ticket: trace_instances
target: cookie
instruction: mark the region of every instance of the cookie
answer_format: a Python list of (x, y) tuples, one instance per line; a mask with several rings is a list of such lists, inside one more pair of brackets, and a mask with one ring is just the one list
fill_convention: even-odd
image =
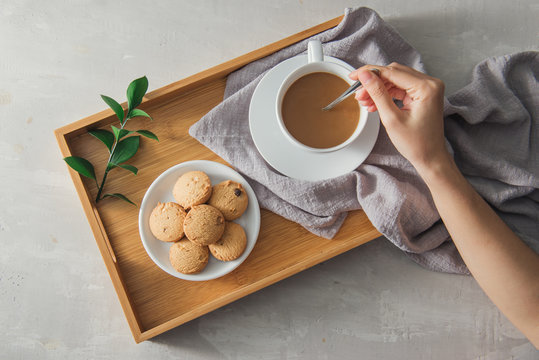
[(173, 244), (170, 248), (169, 253), (169, 257), (172, 267), (177, 271), (184, 274), (193, 274), (198, 273), (206, 267), (209, 259), (209, 252), (207, 246), (200, 246), (195, 244), (187, 239), (183, 239)]
[(196, 205), (191, 208), (184, 221), (184, 231), (187, 238), (196, 244), (201, 245), (208, 245), (217, 242), (223, 234), (225, 226), (225, 221), (221, 212), (214, 207), (207, 205)]
[(241, 184), (230, 180), (227, 180), (218, 184), (213, 187), (212, 194), (208, 202), (209, 205), (213, 206), (222, 212), (226, 220), (230, 221), (239, 218), (244, 212), (248, 205), (248, 196)]
[(150, 215), (149, 222), (151, 232), (156, 238), (162, 241), (171, 242), (179, 240), (184, 236), (183, 223), (186, 216), (185, 210), (179, 205), (173, 202), (161, 203), (159, 202)]
[(214, 257), (222, 261), (231, 261), (236, 259), (242, 255), (245, 250), (247, 244), (247, 240), (245, 232), (241, 225), (231, 222), (226, 222), (224, 232), (221, 238), (216, 243), (208, 245), (209, 250)]
[(211, 182), (207, 174), (201, 171), (190, 171), (179, 177), (173, 188), (173, 195), (175, 199), (185, 210), (189, 210), (192, 206), (205, 203), (210, 198), (212, 191)]

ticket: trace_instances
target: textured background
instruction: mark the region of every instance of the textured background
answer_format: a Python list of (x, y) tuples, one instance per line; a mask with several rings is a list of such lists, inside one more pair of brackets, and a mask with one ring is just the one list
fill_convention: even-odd
[(421, 52), (429, 73), (445, 80), (448, 95), (468, 83), (473, 66), (485, 57), (538, 48), (539, 30), (539, 5), (534, 1), (447, 1), (440, 3), (426, 0), (394, 1), (147, 1), (114, 2), (49, 0), (45, 2), (27, 1), (2, 1), (0, 8), (0, 327), (0, 359), (124, 359), (170, 358), (203, 359), (223, 358), (306, 359), (393, 359), (537, 359), (537, 352), (491, 303), (471, 277), (434, 273), (420, 268), (385, 240), (380, 238), (139, 345), (135, 344), (53, 135), (54, 129), (104, 109), (99, 93), (124, 100), (125, 88), (133, 78), (148, 75), (150, 91), (342, 14), (345, 6), (371, 6)]

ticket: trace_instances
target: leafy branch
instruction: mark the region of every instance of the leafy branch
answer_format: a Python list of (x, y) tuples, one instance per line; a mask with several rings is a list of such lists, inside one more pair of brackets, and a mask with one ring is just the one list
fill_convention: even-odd
[(115, 100), (102, 94), (101, 97), (108, 106), (114, 111), (120, 122), (120, 128), (111, 125), (112, 132), (104, 129), (97, 129), (88, 131), (88, 133), (101, 141), (107, 148), (109, 152), (109, 156), (105, 170), (100, 184), (98, 183), (93, 165), (87, 160), (81, 157), (71, 156), (63, 159), (70, 167), (84, 176), (94, 180), (98, 189), (97, 195), (95, 200), (97, 202), (105, 198), (114, 197), (136, 205), (124, 195), (119, 193), (109, 193), (103, 194), (103, 189), (108, 173), (115, 168), (121, 168), (131, 172), (137, 176), (138, 170), (135, 166), (124, 163), (135, 155), (139, 147), (140, 141), (140, 135), (155, 140), (159, 141), (156, 135), (147, 130), (141, 130), (131, 131), (124, 128), (128, 121), (133, 118), (141, 116), (149, 118), (153, 120), (145, 111), (136, 108), (141, 104), (143, 98), (148, 88), (148, 80), (145, 76), (131, 82), (127, 89), (127, 96), (128, 108), (126, 113), (121, 105)]

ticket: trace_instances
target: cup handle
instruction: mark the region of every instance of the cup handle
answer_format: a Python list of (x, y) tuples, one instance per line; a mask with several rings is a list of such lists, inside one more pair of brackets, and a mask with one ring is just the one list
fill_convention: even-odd
[(321, 42), (318, 40), (313, 40), (308, 42), (308, 61), (309, 63), (314, 62), (323, 62), (324, 60), (324, 56)]

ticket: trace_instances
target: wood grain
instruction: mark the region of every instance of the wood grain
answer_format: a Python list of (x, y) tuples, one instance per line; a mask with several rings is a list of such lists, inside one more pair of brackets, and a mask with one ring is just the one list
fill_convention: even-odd
[[(298, 225), (268, 211), (262, 211), (261, 231), (254, 250), (243, 264), (233, 272), (221, 278), (203, 282), (190, 282), (172, 277), (158, 268), (145, 252), (138, 233), (138, 208), (121, 201), (107, 200), (95, 204), (96, 184), (69, 169), (101, 253), (110, 274), (135, 340), (140, 342), (188, 321), (380, 236), (362, 211), (351, 212), (335, 239), (329, 240), (317, 237)], [(143, 118), (130, 120), (128, 129), (147, 128), (159, 136), (160, 143), (142, 138), (140, 150), (129, 162), (140, 169), (137, 176), (120, 169), (113, 170), (109, 175), (105, 189), (108, 193), (121, 192), (139, 205), (147, 189), (156, 177), (170, 167), (184, 161), (202, 159), (227, 163), (188, 135), (188, 128), (222, 101), (227, 74), (246, 64), (338, 24), (340, 17), (330, 21), (186, 79), (149, 93), (140, 107), (154, 117), (153, 123)], [(64, 156), (75, 155), (85, 157), (94, 164), (106, 164), (107, 153), (102, 143), (85, 132), (91, 128), (108, 127), (115, 117), (111, 110), (107, 110), (56, 130), (56, 137)], [(97, 177), (101, 176), (104, 169), (96, 167)]]

